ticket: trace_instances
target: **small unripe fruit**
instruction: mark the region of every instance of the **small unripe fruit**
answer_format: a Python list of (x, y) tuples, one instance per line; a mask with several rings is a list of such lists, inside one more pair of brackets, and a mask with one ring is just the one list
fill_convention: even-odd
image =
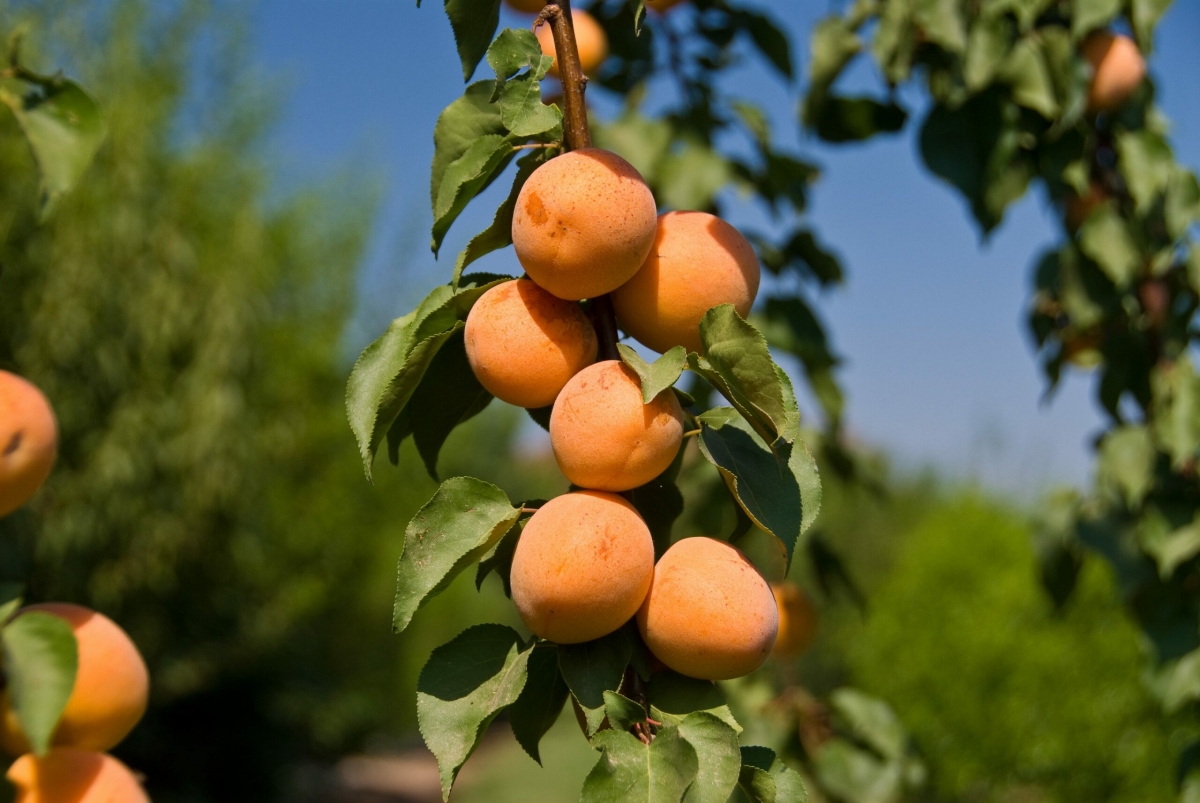
[[(124, 739), (142, 717), (147, 705), (149, 677), (147, 668), (138, 650), (126, 633), (109, 618), (81, 606), (63, 603), (46, 603), (25, 607), (17, 616), (34, 611), (52, 614), (64, 620), (72, 627), (78, 646), (78, 666), (75, 683), (52, 740), (56, 746), (99, 751), (109, 750)], [(30, 749), (5, 693), (3, 700), (3, 718), (0, 722), (0, 746), (11, 755), (18, 755)]]
[[(592, 15), (585, 11), (572, 9), (572, 20), (581, 68), (585, 74), (590, 75), (602, 64), (608, 54), (608, 40), (605, 31)], [(547, 23), (538, 27), (535, 33), (544, 55), (556, 59), (549, 71), (550, 76), (559, 77), (559, 72), (551, 23)]]
[(476, 378), (492, 395), (510, 404), (528, 408), (549, 406), (570, 378), (596, 359), (598, 344), (593, 326), (578, 304), (557, 298), (527, 279), (519, 279), (490, 288), (476, 302), (467, 317), (464, 335), (466, 354)]
[(580, 372), (564, 387), (553, 407), (549, 428), (552, 448), (560, 470), (575, 486), (608, 491), (630, 490), (651, 481), (670, 466), (681, 446), (684, 431), (682, 409), (673, 391), (668, 387), (648, 404), (643, 403), (640, 381), (635, 373), (620, 360), (598, 362)]
[(655, 200), (648, 186), (635, 168), (616, 154), (600, 149), (588, 148), (565, 153), (545, 163), (530, 175), (519, 194), (513, 219), (512, 237), (518, 260), (533, 281), (557, 297), (571, 301), (608, 294), (629, 280), (639, 270), (654, 241), (657, 225)]
[(513, 9), (524, 13), (535, 14), (539, 13), (545, 5), (545, 0), (506, 0), (507, 4)]
[(556, 497), (542, 506), (525, 525), (515, 549), (510, 575), (512, 598), (525, 625), (538, 636), (562, 644), (587, 642), (615, 631), (634, 616), (645, 597), (654, 571), (654, 544), (648, 528), (632, 504), (614, 494), (584, 490)]
[(797, 655), (808, 649), (815, 640), (818, 622), (816, 610), (810, 598), (801, 588), (790, 582), (785, 582), (771, 585), (778, 610), (779, 620), (778, 634), (771, 654), (777, 657), (789, 657)]
[(699, 323), (709, 308), (732, 303), (739, 314), (745, 318), (753, 305), (760, 282), (760, 266), (752, 246), (736, 228), (719, 218), (705, 212), (669, 212), (660, 216), (654, 243), (644, 263), (634, 276), (611, 295), (621, 328), (654, 351), (664, 352), (677, 345), (682, 345), (690, 351), (701, 352)]
[(9, 769), (7, 777), (16, 789), (15, 803), (150, 803), (149, 799), (133, 774), (123, 763), (103, 753), (63, 748), (56, 748), (41, 757), (30, 754), (22, 755)]
[(1146, 72), (1145, 61), (1136, 43), (1126, 36), (1105, 31), (1091, 34), (1082, 46), (1082, 55), (1092, 68), (1093, 74), (1088, 92), (1087, 109), (1090, 113), (1109, 112), (1115, 111), (1126, 102), (1144, 80)]
[(636, 617), (646, 646), (668, 667), (687, 676), (713, 681), (744, 676), (762, 665), (770, 653), (776, 638), (779, 621), (775, 600), (768, 583), (739, 550), (727, 543), (707, 537), (690, 537), (677, 542), (665, 552), (656, 565), (651, 589)]
[(12, 373), (0, 371), (0, 517), (6, 516), (24, 505), (42, 485), (49, 475), (56, 457), (58, 437), (57, 424), (49, 403), (40, 390), (26, 380)]

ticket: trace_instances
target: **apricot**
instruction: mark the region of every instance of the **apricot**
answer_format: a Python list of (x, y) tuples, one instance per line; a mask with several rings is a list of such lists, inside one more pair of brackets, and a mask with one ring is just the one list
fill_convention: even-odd
[(12, 373), (0, 371), (0, 518), (10, 514), (26, 503), (48, 478), (56, 457), (58, 436), (56, 419), (48, 401), (38, 388), (26, 380)]
[(1145, 78), (1146, 72), (1145, 61), (1136, 43), (1127, 36), (1104, 31), (1092, 34), (1086, 39), (1081, 48), (1084, 59), (1091, 65), (1093, 73), (1088, 92), (1087, 109), (1090, 113), (1115, 111), (1128, 100)]
[(638, 626), (649, 650), (670, 668), (682, 674), (700, 679), (721, 680), (743, 676), (763, 665), (778, 635), (779, 617), (771, 587), (740, 550), (727, 543), (707, 537), (689, 537), (675, 543), (658, 560), (649, 592), (637, 615)]
[(490, 393), (505, 402), (527, 408), (538, 408), (550, 405), (570, 378), (596, 360), (598, 342), (593, 326), (578, 304), (557, 298), (526, 279), (519, 279), (490, 288), (476, 302), (468, 315), (464, 332), (467, 357), (477, 379)]
[(671, 389), (664, 390), (648, 404), (644, 404), (639, 380), (636, 374), (620, 360), (597, 362), (581, 371), (566, 384), (552, 408), (549, 427), (552, 449), (561, 471), (576, 487), (623, 492), (651, 481), (669, 467), (679, 450), (683, 436), (683, 413), (677, 398)]
[[(592, 15), (585, 11), (572, 9), (572, 20), (581, 67), (584, 73), (590, 76), (601, 65), (608, 55), (608, 38), (603, 28)], [(552, 27), (548, 22), (538, 27), (535, 32), (544, 55), (556, 59), (549, 71), (550, 76), (558, 77), (559, 73)]]
[(103, 753), (63, 748), (57, 748), (40, 757), (28, 753), (15, 761), (8, 770), (7, 777), (16, 789), (15, 803), (150, 803), (148, 797), (131, 771), (120, 761)]
[(745, 318), (753, 305), (760, 283), (760, 266), (752, 246), (736, 228), (719, 218), (705, 212), (669, 212), (660, 216), (653, 245), (644, 263), (629, 281), (613, 292), (612, 297), (618, 320), (623, 330), (651, 349), (662, 352), (681, 344), (690, 351), (701, 352), (699, 322), (710, 308), (723, 304), (733, 304), (739, 314)]
[(646, 595), (654, 572), (654, 546), (648, 527), (631, 504), (618, 495), (596, 491), (577, 491), (557, 497), (544, 504), (526, 523), (515, 549), (510, 574), (512, 598), (524, 623), (535, 634), (550, 641), (567, 644), (590, 641), (615, 631), (634, 616)]
[(517, 11), (525, 13), (536, 14), (540, 12), (545, 5), (545, 0), (506, 0), (507, 5)]
[(782, 582), (771, 586), (778, 610), (779, 620), (778, 634), (771, 654), (778, 657), (788, 657), (797, 655), (805, 651), (815, 639), (818, 621), (816, 610), (809, 596), (795, 584), (788, 582)]
[[(101, 751), (114, 747), (131, 731), (144, 714), (147, 704), (149, 680), (147, 667), (133, 642), (119, 626), (103, 615), (78, 605), (62, 603), (45, 603), (25, 607), (17, 615), (38, 611), (58, 616), (70, 625), (76, 637), (78, 649), (78, 668), (74, 686), (52, 740), (55, 746)], [(5, 693), (2, 699), (4, 716), (0, 721), (0, 747), (14, 756), (29, 751), (29, 746)]]
[(570, 301), (607, 294), (624, 284), (638, 271), (653, 245), (657, 226), (655, 201), (648, 186), (635, 168), (616, 154), (600, 149), (588, 148), (565, 153), (545, 163), (529, 176), (518, 197), (513, 219), (512, 237), (518, 260), (533, 281), (557, 297)]

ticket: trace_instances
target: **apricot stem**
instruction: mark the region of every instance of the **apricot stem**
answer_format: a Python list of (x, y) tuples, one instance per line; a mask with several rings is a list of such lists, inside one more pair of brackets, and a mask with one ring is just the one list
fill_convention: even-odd
[[(563, 90), (564, 142), (567, 151), (592, 147), (585, 100), (586, 78), (581, 65), (571, 14), (570, 0), (549, 0), (534, 22), (534, 29), (545, 21), (551, 25), (559, 74)], [(593, 299), (589, 313), (599, 340), (599, 360), (619, 360), (617, 348), (618, 331), (615, 314), (611, 300), (605, 295)]]

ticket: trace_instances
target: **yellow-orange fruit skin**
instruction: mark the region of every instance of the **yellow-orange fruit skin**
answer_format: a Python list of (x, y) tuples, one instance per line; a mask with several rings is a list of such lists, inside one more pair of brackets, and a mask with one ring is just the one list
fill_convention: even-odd
[(582, 490), (556, 497), (541, 507), (524, 526), (515, 550), (510, 574), (512, 598), (525, 625), (538, 636), (557, 643), (581, 643), (615, 631), (634, 616), (645, 597), (654, 572), (654, 545), (648, 528), (632, 505), (616, 494)]
[[(608, 56), (608, 38), (603, 28), (592, 15), (582, 10), (572, 9), (572, 19), (581, 68), (585, 74), (592, 75)], [(540, 25), (535, 32), (544, 55), (556, 59), (556, 53), (551, 24)], [(557, 59), (549, 70), (550, 76), (559, 77)]]
[[(104, 751), (112, 748), (125, 738), (145, 713), (148, 698), (149, 676), (145, 663), (133, 642), (124, 631), (109, 618), (81, 606), (63, 603), (45, 603), (25, 607), (18, 615), (33, 611), (39, 611), (60, 617), (70, 625), (76, 637), (78, 650), (78, 666), (75, 684), (52, 740), (53, 745), (86, 750)], [(13, 756), (28, 752), (29, 746), (5, 694), (3, 701), (3, 718), (0, 722), (0, 747)]]
[(645, 7), (661, 13), (679, 4), (684, 0), (645, 0)]
[(540, 12), (545, 5), (545, 0), (506, 0), (507, 5), (517, 11), (532, 14), (536, 14)]
[(547, 162), (532, 173), (519, 194), (513, 219), (512, 237), (517, 257), (532, 281), (561, 299), (578, 300), (608, 294), (629, 280), (641, 266), (653, 244), (657, 227), (656, 207), (652, 193), (637, 170), (616, 154), (600, 149), (589, 148), (569, 152)]
[(682, 674), (700, 679), (719, 680), (740, 677), (760, 667), (771, 653), (780, 620), (770, 585), (740, 551), (726, 542), (704, 537), (691, 537), (677, 542), (665, 552), (656, 565), (651, 589), (637, 615), (638, 626), (649, 650), (670, 668)]
[(8, 372), (0, 371), (0, 518), (10, 514), (26, 503), (48, 478), (55, 460), (58, 438), (57, 424), (51, 406), (39, 389), (25, 379)]
[(690, 351), (701, 352), (699, 322), (709, 309), (722, 304), (732, 304), (743, 318), (749, 313), (758, 291), (761, 275), (758, 259), (751, 245), (736, 228), (717, 217), (703, 212), (669, 212), (660, 216), (653, 245), (644, 263), (634, 276), (611, 295), (621, 328), (651, 349), (662, 352), (681, 344)]
[(779, 620), (778, 633), (772, 652), (774, 656), (783, 658), (795, 656), (807, 650), (812, 644), (816, 636), (818, 621), (816, 610), (810, 598), (801, 588), (790, 582), (782, 582), (771, 586), (778, 611)]
[(550, 434), (552, 449), (561, 471), (575, 486), (608, 491), (630, 490), (651, 481), (670, 466), (681, 446), (684, 431), (682, 410), (673, 390), (666, 389), (648, 404), (644, 404), (639, 380), (634, 372), (621, 361), (611, 360), (596, 363), (580, 372), (563, 388), (551, 411)]
[(102, 753), (57, 747), (41, 757), (28, 754), (21, 756), (10, 768), (6, 776), (16, 789), (15, 803), (150, 803), (148, 797), (130, 770), (118, 760)]
[(468, 315), (464, 333), (466, 353), (475, 376), (487, 391), (503, 401), (526, 408), (550, 406), (570, 378), (595, 360), (599, 344), (593, 327), (579, 304), (557, 298), (527, 279), (519, 279), (492, 287), (478, 299)]
[(1088, 93), (1087, 110), (1092, 113), (1115, 111), (1128, 100), (1145, 78), (1146, 70), (1145, 61), (1136, 43), (1129, 37), (1105, 31), (1092, 34), (1083, 44), (1081, 52), (1092, 68), (1093, 74)]

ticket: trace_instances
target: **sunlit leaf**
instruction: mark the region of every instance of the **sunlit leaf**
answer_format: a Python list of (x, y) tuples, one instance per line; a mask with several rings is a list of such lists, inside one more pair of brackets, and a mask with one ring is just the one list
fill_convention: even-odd
[(74, 687), (78, 663), (78, 647), (71, 625), (60, 617), (41, 611), (29, 611), (15, 618), (0, 631), (8, 698), (22, 730), (36, 754), (44, 754), (49, 748), (53, 734)]

